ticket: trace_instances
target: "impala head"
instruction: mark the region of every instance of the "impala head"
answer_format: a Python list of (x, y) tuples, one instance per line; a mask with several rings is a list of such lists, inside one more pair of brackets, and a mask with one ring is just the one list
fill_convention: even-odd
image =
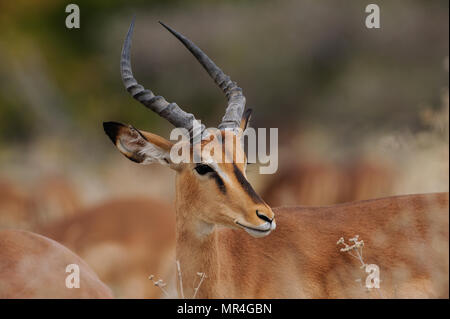
[(159, 163), (177, 171), (177, 204), (180, 211), (191, 212), (183, 217), (195, 219), (206, 225), (217, 225), (244, 229), (253, 236), (260, 237), (267, 235), (275, 228), (274, 214), (271, 209), (254, 190), (246, 178), (246, 158), (242, 144), (243, 134), (249, 122), (250, 109), (244, 113), (245, 99), (240, 88), (193, 43), (178, 32), (161, 23), (168, 30), (183, 43), (201, 64), (225, 94), (228, 100), (228, 105), (224, 116), (217, 130), (206, 130), (202, 124), (199, 131), (194, 130), (195, 116), (185, 112), (176, 103), (168, 103), (163, 97), (154, 95), (152, 91), (144, 89), (133, 77), (130, 60), (131, 35), (135, 24), (132, 22), (124, 43), (121, 60), (121, 74), (125, 87), (132, 96), (147, 107), (166, 119), (176, 127), (183, 128), (189, 132), (190, 140), (185, 142), (185, 147), (189, 148), (191, 157), (201, 154), (201, 162), (187, 161), (179, 163), (172, 160), (170, 154), (174, 144), (170, 141), (157, 135), (137, 129), (131, 126), (113, 122), (104, 122), (105, 131), (119, 151), (132, 161), (144, 164)]

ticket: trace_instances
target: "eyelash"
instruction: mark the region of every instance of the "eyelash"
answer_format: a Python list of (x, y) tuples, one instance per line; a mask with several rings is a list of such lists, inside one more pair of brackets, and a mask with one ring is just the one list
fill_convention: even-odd
[(208, 173), (213, 173), (215, 172), (209, 165), (201, 164), (199, 165), (198, 165), (194, 168), (199, 175), (204, 175)]

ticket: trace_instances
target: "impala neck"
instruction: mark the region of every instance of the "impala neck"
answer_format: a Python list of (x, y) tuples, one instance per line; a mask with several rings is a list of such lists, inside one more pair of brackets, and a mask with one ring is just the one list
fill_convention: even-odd
[[(195, 208), (184, 198), (177, 185), (176, 206), (176, 258), (180, 264), (184, 297), (188, 299), (193, 297), (197, 286), (201, 279), (198, 273), (203, 273), (207, 276), (203, 281), (196, 295), (196, 298), (206, 298), (214, 295), (215, 283), (217, 280), (217, 272), (219, 268), (218, 258), (217, 235), (214, 225), (205, 223), (205, 222), (194, 217), (196, 214)], [(179, 275), (177, 273), (178, 289), (180, 289)], [(178, 290), (180, 298), (182, 296), (181, 291)]]

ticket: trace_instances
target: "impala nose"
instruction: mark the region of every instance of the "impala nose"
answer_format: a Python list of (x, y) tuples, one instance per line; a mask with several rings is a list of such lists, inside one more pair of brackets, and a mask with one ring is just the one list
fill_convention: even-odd
[(275, 230), (276, 226), (276, 223), (273, 216), (273, 212), (272, 214), (272, 218), (268, 217), (267, 215), (263, 213), (258, 210), (256, 210), (256, 214), (258, 218), (264, 221), (269, 224), (268, 225), (270, 230)]
[(261, 219), (264, 221), (269, 222), (267, 223), (272, 223), (273, 219), (272, 217), (272, 219), (267, 216), (259, 211), (260, 210), (256, 210), (256, 215)]

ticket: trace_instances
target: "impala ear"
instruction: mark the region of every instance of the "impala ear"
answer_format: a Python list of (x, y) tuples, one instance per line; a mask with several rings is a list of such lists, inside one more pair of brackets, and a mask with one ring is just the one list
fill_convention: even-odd
[(250, 119), (251, 119), (252, 109), (250, 109), (250, 108), (246, 110), (242, 116), (241, 121), (240, 127), (243, 133), (246, 130), (249, 125)]
[(138, 130), (130, 125), (126, 125), (115, 122), (104, 122), (103, 124), (104, 130), (118, 150), (128, 158), (136, 163), (147, 164), (158, 162), (164, 165), (171, 165), (170, 155), (170, 151), (173, 145), (171, 142), (157, 135), (147, 132)]

